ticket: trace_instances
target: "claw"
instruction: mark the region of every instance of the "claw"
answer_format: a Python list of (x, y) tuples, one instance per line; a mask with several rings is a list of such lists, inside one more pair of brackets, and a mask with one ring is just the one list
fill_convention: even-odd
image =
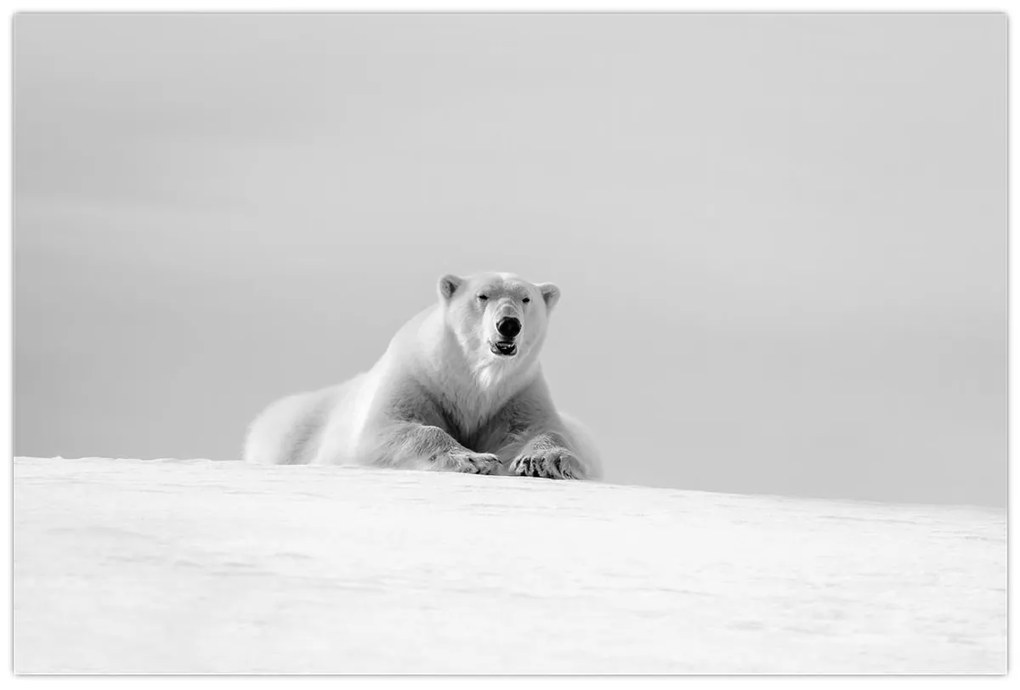
[(519, 456), (508, 464), (508, 473), (512, 475), (556, 479), (573, 479), (578, 478), (584, 473), (579, 473), (578, 460), (570, 451), (562, 449), (548, 451), (544, 454), (523, 456)]

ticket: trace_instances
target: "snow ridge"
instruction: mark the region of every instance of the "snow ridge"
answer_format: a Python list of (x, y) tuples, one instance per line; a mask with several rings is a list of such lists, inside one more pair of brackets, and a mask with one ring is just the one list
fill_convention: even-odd
[(263, 466), (211, 461), (15, 458), (15, 670), (19, 673), (913, 673), (1004, 673), (1006, 664), (1006, 527), (1004, 511), (972, 507), (904, 505), (724, 494), (593, 483), (356, 468)]

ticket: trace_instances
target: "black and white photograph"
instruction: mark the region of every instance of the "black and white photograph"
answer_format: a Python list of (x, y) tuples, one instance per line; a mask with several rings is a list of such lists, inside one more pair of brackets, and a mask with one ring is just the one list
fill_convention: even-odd
[(13, 675), (814, 676), (997, 675), (1007, 674), (1008, 206), (1008, 15), (1002, 12), (683, 12), (25, 11), (11, 13), (12, 657)]

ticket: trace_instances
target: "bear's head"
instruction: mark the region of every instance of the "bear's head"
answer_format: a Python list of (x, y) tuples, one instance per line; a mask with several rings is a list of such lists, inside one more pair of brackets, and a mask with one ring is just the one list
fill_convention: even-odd
[(510, 273), (485, 273), (464, 278), (447, 274), (438, 281), (438, 290), (446, 326), (456, 339), (469, 363), (476, 368), (495, 366), (501, 368), (514, 368), (535, 361), (544, 339), (549, 315), (560, 296), (559, 288), (551, 283), (532, 284)]

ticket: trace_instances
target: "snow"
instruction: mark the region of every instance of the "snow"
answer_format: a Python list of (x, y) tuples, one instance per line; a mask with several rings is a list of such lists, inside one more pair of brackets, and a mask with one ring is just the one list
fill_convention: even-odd
[(1004, 673), (1006, 668), (1006, 522), (1004, 511), (962, 506), (902, 505), (697, 492), (592, 483), (355, 468), (250, 466), (233, 461), (16, 458), (14, 469), (15, 672), (21, 673), (753, 673)]

